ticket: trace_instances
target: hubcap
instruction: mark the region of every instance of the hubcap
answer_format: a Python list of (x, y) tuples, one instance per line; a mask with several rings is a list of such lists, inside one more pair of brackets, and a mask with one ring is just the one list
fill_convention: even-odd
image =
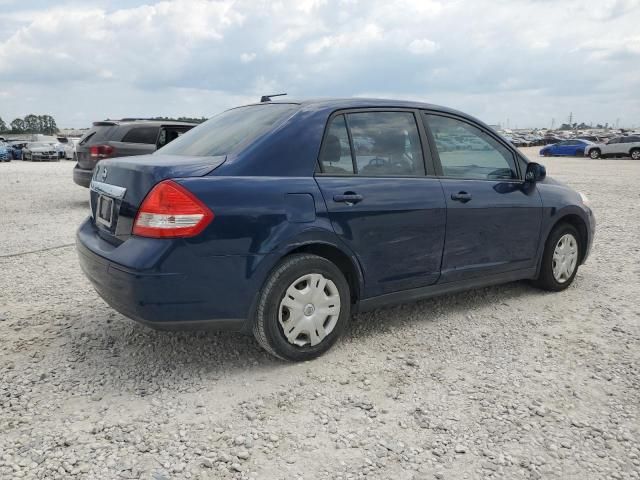
[(571, 234), (564, 234), (558, 241), (554, 250), (553, 259), (553, 273), (555, 280), (559, 283), (565, 283), (570, 279), (576, 269), (578, 256), (578, 245), (575, 237)]
[(636, 150), (632, 152), (632, 158), (635, 160), (639, 160), (640, 158), (640, 151)]
[(284, 334), (289, 343), (300, 347), (318, 345), (332, 332), (336, 325), (340, 314), (340, 295), (334, 282), (318, 273), (311, 273), (303, 276), (294, 281), (287, 289), (279, 307), (278, 318)]
[(597, 151), (592, 151), (590, 154), (591, 157), (593, 158), (597, 158), (599, 154)]

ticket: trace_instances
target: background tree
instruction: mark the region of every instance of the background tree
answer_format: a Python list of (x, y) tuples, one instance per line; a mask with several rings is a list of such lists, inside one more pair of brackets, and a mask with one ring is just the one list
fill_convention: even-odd
[(0, 116), (0, 132), (6, 132), (8, 130), (7, 127), (7, 126), (3, 119)]
[(30, 114), (24, 117), (24, 121), (25, 131), (29, 133), (39, 133), (40, 129), (39, 127), (40, 127), (37, 116), (33, 114)]
[(10, 124), (12, 133), (24, 133), (25, 131), (25, 125), (24, 121), (20, 118), (16, 118)]
[(54, 118), (49, 115), (42, 115), (41, 118), (41, 132), (49, 135), (53, 135), (58, 132), (58, 128)]

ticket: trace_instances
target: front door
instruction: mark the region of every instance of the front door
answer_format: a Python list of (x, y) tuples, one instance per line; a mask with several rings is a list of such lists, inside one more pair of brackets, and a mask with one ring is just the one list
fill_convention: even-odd
[(437, 151), (437, 164), (447, 204), (447, 222), (445, 243), (441, 271), (440, 283), (470, 279), (535, 266), (542, 216), (542, 202), (536, 187), (524, 183), (513, 152), (495, 137), (478, 126), (456, 117), (428, 113), (424, 115)]
[(617, 153), (621, 150), (621, 138), (613, 138), (601, 147), (601, 155), (609, 155)]
[(321, 150), (319, 172), (316, 179), (324, 197), (334, 231), (357, 256), (365, 275), (364, 298), (433, 284), (438, 280), (444, 239), (446, 205), (439, 179), (426, 177), (421, 138), (414, 112), (400, 111), (362, 111), (336, 115), (330, 121)]

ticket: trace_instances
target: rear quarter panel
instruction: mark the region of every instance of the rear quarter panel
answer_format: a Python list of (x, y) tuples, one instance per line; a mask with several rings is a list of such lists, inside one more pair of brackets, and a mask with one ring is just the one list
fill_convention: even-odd
[(213, 176), (180, 179), (176, 180), (191, 191), (213, 211), (215, 218), (203, 233), (190, 241), (194, 249), (201, 255), (262, 255), (285, 251), (293, 245), (297, 244), (297, 238), (309, 231), (320, 232), (330, 237), (334, 243), (339, 243), (332, 229), (321, 193), (313, 177), (269, 177), (265, 176), (241, 177), (221, 177)]

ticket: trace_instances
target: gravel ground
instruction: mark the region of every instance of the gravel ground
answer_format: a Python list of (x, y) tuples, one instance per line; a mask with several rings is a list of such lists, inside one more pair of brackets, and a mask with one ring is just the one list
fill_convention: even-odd
[(550, 174), (589, 195), (599, 223), (592, 255), (569, 290), (556, 294), (541, 292), (522, 282), (424, 301), (355, 316), (345, 339), (318, 361), (289, 365), (264, 354), (252, 338), (228, 333), (174, 333), (150, 331), (106, 307), (82, 275), (73, 246), (75, 227), (87, 213), (87, 191), (71, 183), (72, 162), (40, 164), (13, 162), (0, 167), (0, 478), (222, 478), (289, 479), (296, 478), (457, 479), (494, 478), (517, 479), (605, 479), (640, 478), (640, 246), (640, 163), (626, 160), (544, 159)]

